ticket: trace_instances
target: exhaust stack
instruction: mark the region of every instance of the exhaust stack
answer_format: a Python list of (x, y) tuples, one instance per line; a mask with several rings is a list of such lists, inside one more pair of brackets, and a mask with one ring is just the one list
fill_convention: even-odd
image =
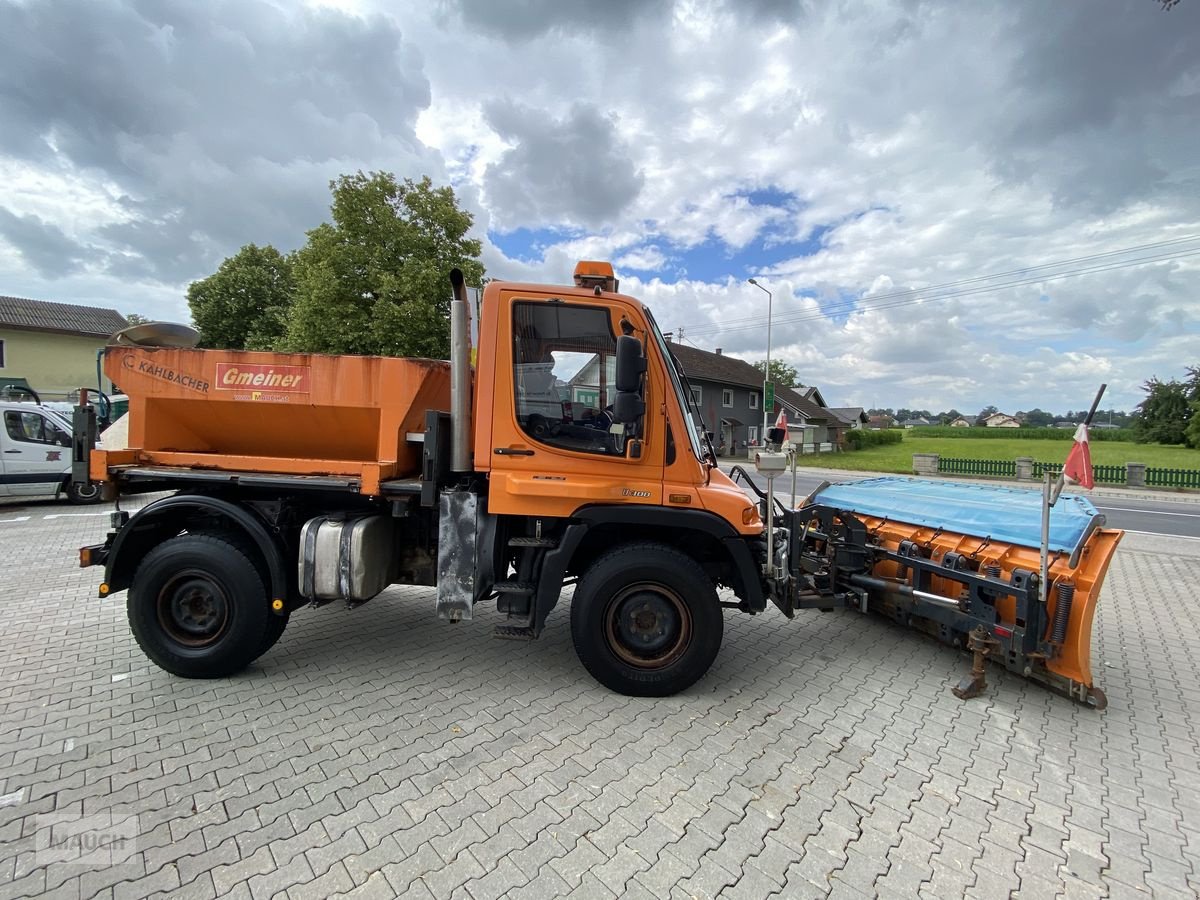
[(455, 267), (450, 274), (453, 295), (450, 311), (451, 337), (451, 421), (452, 431), (451, 470), (459, 474), (472, 471), (470, 436), (471, 418), (471, 375), (469, 309), (463, 272)]

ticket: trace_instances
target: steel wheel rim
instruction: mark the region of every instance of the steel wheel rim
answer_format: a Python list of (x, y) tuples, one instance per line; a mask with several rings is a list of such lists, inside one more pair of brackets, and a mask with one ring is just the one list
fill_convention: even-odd
[(653, 670), (668, 667), (679, 659), (690, 646), (693, 630), (691, 610), (677, 592), (659, 583), (640, 582), (621, 589), (607, 604), (604, 618), (606, 643), (620, 661), (636, 668)]
[(98, 483), (92, 483), (90, 484), (75, 484), (73, 487), (75, 495), (80, 499), (89, 500), (98, 495), (100, 488)]
[(181, 645), (194, 648), (207, 646), (219, 640), (228, 629), (231, 607), (228, 595), (223, 587), (206, 573), (191, 569), (180, 572), (169, 579), (159, 592), (156, 604), (159, 624), (170, 638)]

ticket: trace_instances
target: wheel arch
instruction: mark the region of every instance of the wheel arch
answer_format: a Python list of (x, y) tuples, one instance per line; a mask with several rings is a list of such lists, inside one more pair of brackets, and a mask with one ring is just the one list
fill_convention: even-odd
[(135, 514), (116, 535), (106, 563), (105, 579), (110, 593), (127, 589), (142, 558), (157, 545), (183, 531), (190, 531), (204, 525), (208, 531), (216, 523), (248, 540), (259, 554), (259, 561), (264, 567), (272, 598), (289, 598), (289, 588), (283, 545), (271, 533), (261, 519), (249, 509), (229, 500), (212, 496), (179, 494), (151, 503)]
[(650, 542), (674, 547), (697, 561), (713, 581), (731, 588), (749, 610), (760, 611), (765, 608), (765, 598), (748, 543), (729, 523), (709, 512), (671, 508), (624, 505), (599, 505), (582, 508), (573, 518), (585, 527), (575, 533), (576, 542), (562, 573), (581, 574), (595, 559), (618, 544)]

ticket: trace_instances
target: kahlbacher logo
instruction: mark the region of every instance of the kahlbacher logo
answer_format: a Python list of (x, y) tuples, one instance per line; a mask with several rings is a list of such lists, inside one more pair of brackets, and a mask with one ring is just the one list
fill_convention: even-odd
[(218, 363), (216, 367), (216, 388), (223, 390), (244, 390), (248, 388), (267, 389), (273, 392), (310, 392), (310, 370), (309, 366), (262, 365), (227, 363)]

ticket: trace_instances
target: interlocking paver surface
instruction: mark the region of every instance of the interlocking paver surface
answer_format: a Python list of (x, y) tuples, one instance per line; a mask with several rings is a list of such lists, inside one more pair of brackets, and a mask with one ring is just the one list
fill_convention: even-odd
[[(876, 619), (846, 612), (801, 614), (790, 624), (772, 610), (756, 619), (728, 612), (724, 646), (711, 674), (683, 695), (658, 701), (610, 694), (587, 677), (570, 648), (566, 597), (537, 643), (493, 641), (494, 611), (453, 627), (434, 618), (432, 589), (393, 589), (351, 613), (337, 606), (296, 612), (281, 642), (249, 670), (232, 679), (188, 681), (163, 674), (140, 654), (126, 626), (123, 597), (95, 599), (99, 571), (75, 569), (76, 547), (103, 536), (105, 515), (48, 504), (0, 505), (4, 631), (0, 682), (0, 895), (324, 897), (342, 892), (360, 897), (730, 896), (1068, 896), (1195, 895), (1200, 889), (1200, 618), (1200, 542), (1128, 535), (1110, 570), (1095, 630), (1093, 663), (1111, 704), (1102, 715), (994, 669), (986, 697), (963, 704), (947, 690), (968, 662), (950, 649)], [(141, 830), (135, 857), (108, 870), (36, 864), (36, 816), (53, 812), (137, 814)]]

